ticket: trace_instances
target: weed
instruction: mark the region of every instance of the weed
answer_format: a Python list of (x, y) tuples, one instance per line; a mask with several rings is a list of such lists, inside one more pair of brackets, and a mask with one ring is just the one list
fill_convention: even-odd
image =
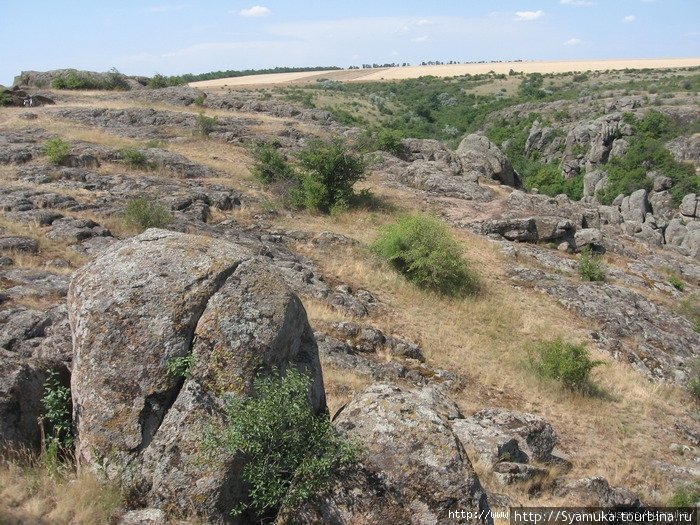
[(191, 371), (196, 362), (196, 358), (194, 354), (189, 354), (186, 356), (174, 357), (167, 360), (166, 365), (166, 371), (168, 376), (174, 378), (191, 378)]
[(581, 252), (578, 267), (579, 274), (582, 280), (594, 282), (601, 282), (605, 280), (606, 273), (605, 266), (600, 255), (593, 252), (590, 247), (586, 247)]

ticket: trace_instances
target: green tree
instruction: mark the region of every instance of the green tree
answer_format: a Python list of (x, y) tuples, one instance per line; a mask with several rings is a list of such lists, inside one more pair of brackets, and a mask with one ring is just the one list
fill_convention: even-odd
[(317, 140), (313, 141), (303, 150), (298, 154), (299, 165), (302, 171), (300, 188), (295, 198), (295, 204), (329, 213), (334, 206), (349, 204), (354, 194), (353, 187), (355, 183), (364, 179), (367, 165), (365, 159), (360, 155), (351, 150), (347, 143), (339, 137), (327, 141)]

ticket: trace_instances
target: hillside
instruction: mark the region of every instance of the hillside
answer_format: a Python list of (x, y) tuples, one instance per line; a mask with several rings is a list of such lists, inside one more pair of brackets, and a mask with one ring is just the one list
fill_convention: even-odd
[[(213, 494), (231, 494), (230, 466), (205, 477), (194, 457), (205, 427), (197, 417), (219, 417), (225, 391), (250, 389), (256, 367), (309, 369), (313, 411), (333, 415), (336, 428), (362, 443), (363, 465), (338, 481), (325, 503), (294, 510), (308, 523), (324, 523), (324, 512), (365, 512), (366, 522), (445, 523), (450, 500), (467, 509), (556, 505), (666, 505), (696, 491), (700, 472), (700, 264), (700, 74), (696, 68), (536, 74), (492, 73), (386, 82), (339, 82), (324, 73), (311, 83), (246, 89), (208, 85), (116, 92), (27, 89), (55, 101), (55, 105), (0, 108), (0, 342), (3, 376), (0, 388), (0, 437), (10, 445), (32, 450), (23, 460), (9, 457), (0, 470), (0, 523), (116, 523), (134, 509), (149, 508), (160, 519), (212, 522), (228, 519)], [(417, 287), (379, 257), (371, 245), (397, 218), (416, 213), (434, 217), (447, 227), (478, 279), (478, 292), (460, 298)], [(294, 207), (290, 178), (265, 182), (254, 175), (262, 143), (299, 170), (313, 140), (335, 137), (368, 161), (367, 173), (345, 202), (326, 213)], [(51, 478), (35, 456), (42, 437), (36, 422), (50, 370), (72, 393), (80, 475), (68, 464)], [(584, 388), (571, 388), (539, 373), (533, 359), (541, 342), (559, 341), (585, 347), (595, 362)], [(165, 372), (164, 355), (182, 357), (181, 347), (200, 361), (176, 381)], [(125, 483), (123, 466), (141, 470)], [(230, 359), (230, 347), (245, 356)]]

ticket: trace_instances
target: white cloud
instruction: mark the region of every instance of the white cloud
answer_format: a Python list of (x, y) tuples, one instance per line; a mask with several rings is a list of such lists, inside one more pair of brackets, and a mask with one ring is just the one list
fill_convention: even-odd
[(564, 5), (590, 6), (594, 5), (597, 3), (596, 2), (589, 0), (560, 0), (560, 3)]
[(256, 6), (258, 5), (245, 9), (241, 10), (238, 14), (245, 17), (262, 17), (270, 15), (272, 12), (269, 8), (262, 6)]
[(545, 13), (541, 9), (536, 11), (520, 11), (516, 12), (516, 20), (523, 21), (533, 21), (543, 17)]
[(637, 20), (635, 15), (629, 15), (627, 16), (626, 16), (621, 20), (625, 23), (631, 23)]
[(564, 46), (574, 46), (579, 44), (582, 43), (582, 40), (578, 38), (571, 38), (563, 43)]
[(415, 37), (417, 38), (412, 38), (411, 41), (414, 42), (418, 43), (427, 42), (429, 38), (428, 37), (428, 36), (423, 35), (425, 36)]
[(422, 20), (418, 20), (415, 25), (417, 26), (421, 26), (430, 25), (432, 22), (430, 20), (426, 19), (420, 19)]

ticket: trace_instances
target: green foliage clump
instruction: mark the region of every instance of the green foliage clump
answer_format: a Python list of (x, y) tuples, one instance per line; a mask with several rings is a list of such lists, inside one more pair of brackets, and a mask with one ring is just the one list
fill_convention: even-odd
[(476, 293), (480, 287), (477, 275), (469, 267), (468, 263), (462, 256), (461, 249), (446, 227), (436, 219), (420, 215), (413, 215), (400, 218), (394, 223), (384, 228), (372, 247), (373, 251), (387, 261), (410, 281), (422, 288), (432, 290), (444, 295), (459, 297)]
[(242, 477), (248, 488), (248, 499), (234, 507), (233, 515), (238, 516), (247, 513), (251, 519), (260, 520), (273, 519), (281, 506), (290, 509), (322, 495), (329, 487), (333, 477), (341, 468), (353, 462), (357, 453), (355, 446), (337, 434), (326, 414), (316, 415), (310, 405), (308, 397), (310, 378), (295, 369), (289, 369), (285, 376), (259, 376), (254, 383), (255, 396), (248, 398), (234, 395), (228, 399), (226, 410), (226, 423), (223, 428), (211, 430), (205, 438), (204, 449), (212, 459), (218, 458), (222, 450), (228, 453), (243, 453), (249, 460), (242, 470)]
[(630, 139), (630, 146), (624, 157), (611, 159), (605, 168), (609, 175), (606, 189), (597, 196), (602, 202), (609, 205), (620, 194), (629, 194), (640, 189), (652, 190), (652, 181), (646, 174), (650, 171), (657, 171), (673, 180), (671, 191), (674, 203), (678, 205), (685, 194), (700, 192), (700, 177), (696, 174), (692, 165), (676, 161), (665, 146), (664, 142), (687, 131), (677, 124), (669, 117), (655, 110), (651, 110), (640, 120), (632, 114), (624, 114), (623, 119), (633, 128), (634, 134)]
[(0, 86), (0, 107), (3, 107), (12, 105), (13, 101), (13, 99), (9, 92), (5, 91), (4, 87)]
[(557, 165), (540, 163), (536, 170), (527, 170), (523, 181), (526, 188), (530, 190), (535, 189), (544, 194), (551, 196), (555, 196), (559, 194), (566, 194), (571, 200), (580, 200), (583, 196), (583, 177), (579, 175), (568, 179), (564, 179)]
[(259, 180), (264, 183), (269, 184), (278, 181), (292, 180), (295, 176), (294, 170), (285, 157), (280, 151), (278, 146), (274, 144), (261, 143), (255, 146), (253, 151), (254, 163), (251, 169), (252, 174)]
[(556, 164), (547, 164), (540, 161), (536, 156), (537, 152), (532, 155), (526, 155), (525, 146), (531, 127), (536, 120), (546, 124), (547, 120), (535, 112), (525, 117), (510, 119), (500, 119), (493, 123), (487, 132), (488, 138), (497, 144), (509, 143), (504, 151), (515, 169), (521, 177), (524, 187), (529, 190), (537, 189), (541, 193), (551, 196), (565, 194), (573, 200), (580, 200), (583, 195), (583, 178), (580, 174), (569, 179), (565, 179)]
[(581, 251), (578, 267), (579, 274), (582, 280), (594, 282), (601, 282), (605, 280), (606, 274), (605, 267), (601, 255), (593, 252), (589, 247), (587, 247)]
[(119, 152), (119, 157), (123, 163), (133, 169), (148, 169), (151, 167), (146, 158), (144, 153), (134, 148), (122, 148)]
[(542, 74), (538, 73), (533, 73), (528, 75), (521, 81), (521, 85), (519, 87), (519, 94), (523, 97), (529, 99), (541, 99), (545, 97), (546, 93), (543, 89), (544, 78)]
[(41, 400), (44, 410), (41, 419), (44, 432), (42, 447), (42, 461), (49, 472), (53, 474), (57, 472), (61, 462), (61, 457), (65, 457), (69, 453), (74, 441), (72, 422), (72, 404), (70, 388), (62, 383), (56, 371), (50, 370), (47, 374), (47, 378), (44, 384), (44, 394)]
[(590, 372), (596, 367), (605, 363), (602, 361), (594, 360), (590, 358), (585, 346), (564, 342), (561, 338), (556, 340), (540, 342), (529, 355), (530, 363), (536, 374), (543, 378), (558, 381), (567, 389), (581, 392), (585, 392), (591, 389)]
[(44, 153), (51, 164), (58, 165), (63, 163), (70, 153), (71, 149), (70, 143), (59, 138), (54, 138), (47, 141), (44, 148)]
[(670, 507), (680, 507), (691, 508), (695, 507), (700, 499), (700, 483), (696, 483), (694, 484), (685, 486), (678, 489), (670, 499), (668, 503)]
[(167, 375), (173, 378), (191, 378), (191, 371), (196, 362), (196, 358), (194, 354), (189, 354), (185, 356), (174, 357), (167, 360), (166, 365), (166, 371)]
[(188, 82), (180, 76), (165, 76), (157, 72), (153, 77), (150, 78), (146, 86), (153, 89), (167, 88), (166, 87), (178, 86)]
[(137, 198), (128, 203), (125, 211), (124, 220), (128, 228), (141, 232), (149, 228), (162, 228), (171, 222), (173, 218), (169, 211), (164, 207), (145, 198)]
[(685, 284), (682, 279), (675, 274), (673, 274), (673, 273), (669, 275), (669, 282), (673, 287), (679, 291), (684, 291), (685, 287)]
[(402, 142), (403, 136), (399, 131), (383, 129), (377, 134), (376, 141), (376, 145), (377, 149), (391, 153), (397, 156), (401, 156), (405, 152), (405, 148)]
[(364, 179), (367, 166), (366, 161), (362, 156), (354, 152), (347, 143), (340, 138), (336, 137), (327, 141), (317, 140), (311, 142), (298, 155), (298, 163), (300, 170), (300, 181), (299, 185), (292, 194), (292, 204), (298, 207), (317, 210), (328, 214), (334, 207), (345, 207), (349, 206), (354, 196), (353, 187), (355, 183)]
[(218, 122), (218, 118), (206, 116), (204, 113), (200, 113), (196, 120), (196, 124), (198, 132), (204, 136), (208, 136), (214, 129)]
[(119, 72), (116, 68), (112, 68), (106, 76), (106, 78), (96, 76), (76, 71), (70, 71), (64, 75), (59, 76), (54, 78), (52, 82), (53, 89), (72, 90), (119, 90), (123, 91), (131, 89), (125, 76)]

